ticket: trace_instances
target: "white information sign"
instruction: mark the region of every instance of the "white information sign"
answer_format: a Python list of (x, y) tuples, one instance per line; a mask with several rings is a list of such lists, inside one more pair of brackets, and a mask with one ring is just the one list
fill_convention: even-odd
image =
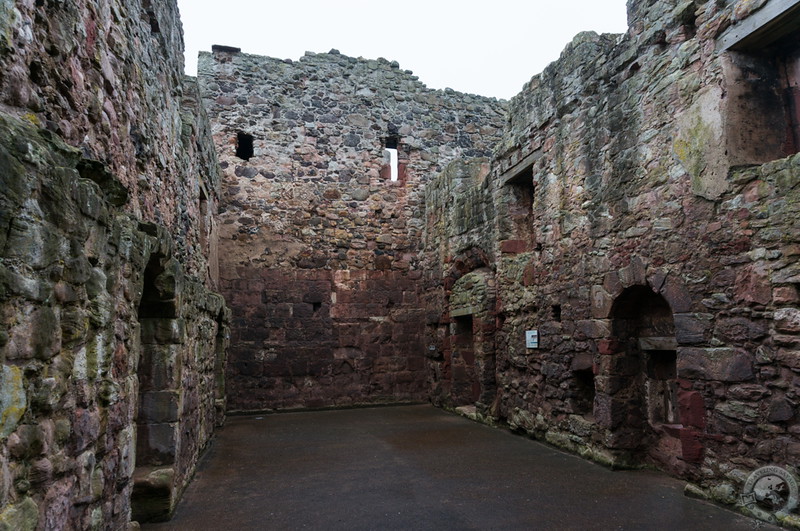
[(526, 347), (530, 349), (539, 348), (539, 335), (538, 330), (529, 330), (525, 332), (526, 343)]

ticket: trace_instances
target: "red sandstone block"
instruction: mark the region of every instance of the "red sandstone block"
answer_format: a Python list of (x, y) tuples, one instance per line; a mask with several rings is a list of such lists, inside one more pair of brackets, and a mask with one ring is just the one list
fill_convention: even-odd
[(664, 285), (661, 290), (661, 293), (668, 302), (673, 313), (678, 313), (687, 312), (691, 309), (692, 303), (692, 297), (685, 285), (680, 281), (672, 277), (666, 277)]
[(700, 439), (700, 433), (692, 429), (682, 429), (680, 432), (680, 437), (682, 452), (682, 456), (685, 461), (692, 462), (701, 462), (703, 455), (703, 445)]
[(792, 304), (800, 301), (800, 296), (796, 287), (794, 286), (781, 286), (783, 287), (778, 287), (773, 290), (773, 299), (776, 304)]
[(685, 429), (681, 425), (675, 424), (665, 424), (660, 427), (666, 434), (672, 437), (676, 438), (680, 438), (681, 431)]
[(696, 391), (691, 391), (679, 390), (678, 395), (679, 416), (681, 421), (684, 425), (702, 429), (706, 427), (705, 408), (704, 401), (702, 395)]
[(398, 162), (398, 179), (397, 184), (401, 184), (407, 180), (408, 176), (407, 163)]
[(614, 338), (608, 339), (601, 339), (597, 341), (597, 345), (598, 351), (601, 355), (611, 355), (616, 353), (620, 351), (621, 347), (620, 342)]
[(535, 263), (529, 263), (525, 268), (523, 272), (523, 276), (522, 281), (523, 285), (527, 287), (539, 283), (544, 276), (543, 272), (537, 269)]
[(735, 295), (737, 300), (762, 304), (769, 304), (772, 296), (772, 290), (768, 276), (764, 273), (753, 268), (740, 272), (737, 276), (735, 287), (736, 291)]

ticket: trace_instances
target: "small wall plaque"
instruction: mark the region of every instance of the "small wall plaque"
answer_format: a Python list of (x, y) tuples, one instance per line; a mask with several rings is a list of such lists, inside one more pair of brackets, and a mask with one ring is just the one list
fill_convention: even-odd
[(529, 330), (525, 332), (526, 348), (532, 349), (535, 348), (539, 348), (539, 335), (538, 330)]

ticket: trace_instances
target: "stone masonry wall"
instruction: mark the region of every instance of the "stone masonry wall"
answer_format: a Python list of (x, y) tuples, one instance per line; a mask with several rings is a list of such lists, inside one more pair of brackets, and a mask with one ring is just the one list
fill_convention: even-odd
[(221, 381), (229, 317), (221, 297), (211, 291), (217, 281), (214, 214), (218, 197), (219, 169), (195, 81), (183, 79), (181, 28), (175, 2), (124, 2), (7, 0), (0, 2), (0, 529), (124, 529), (129, 521), (169, 515), (225, 408)]
[[(426, 398), (423, 334), (424, 318), (418, 302), (421, 274), (418, 254), (424, 222), (424, 185), (453, 158), (487, 156), (498, 139), (503, 122), (504, 102), (448, 91), (429, 90), (410, 73), (383, 59), (369, 60), (345, 57), (334, 50), (327, 54), (307, 54), (297, 62), (242, 54), (236, 48), (216, 47), (213, 52), (200, 54), (199, 77), (224, 173), (224, 195), (220, 219), (222, 287), (233, 312), (232, 348), (228, 370), (229, 399), (232, 409), (247, 410), (421, 400)], [(391, 181), (385, 146), (396, 145), (399, 153), (399, 180)], [(243, 134), (252, 136), (252, 155), (237, 150), (247, 146)]]
[[(480, 212), (497, 213), (483, 224), (493, 244), (459, 258), (454, 252), (485, 245), (486, 238), (451, 227), (445, 231), (429, 215), (424, 266), (442, 276), (429, 278), (429, 331), (438, 330), (439, 345), (458, 340), (456, 328), (448, 325), (460, 287), (453, 280), (474, 271), (492, 270), (497, 282), (497, 299), (493, 314), (497, 396), (495, 402), (477, 401), (478, 414), (506, 421), (511, 426), (588, 457), (617, 465), (651, 463), (697, 484), (703, 494), (733, 505), (749, 473), (766, 464), (782, 465), (796, 475), (800, 445), (798, 334), (799, 157), (791, 145), (790, 108), (782, 103), (798, 80), (791, 67), (796, 58), (796, 34), (772, 45), (744, 43), (727, 52), (721, 44), (729, 28), (774, 7), (768, 2), (629, 2), (630, 29), (624, 36), (579, 34), (558, 60), (533, 79), (509, 104), (509, 122), (486, 179), (472, 177), (470, 195), (490, 196), (491, 207)], [(437, 216), (470, 219), (446, 195), (428, 194), (427, 212), (449, 211)], [(431, 360), (432, 379), (442, 378), (446, 357)], [(526, 348), (525, 330), (539, 330), (539, 348)], [(441, 187), (453, 178), (446, 172), (428, 186)]]
[(438, 178), (428, 183), (425, 191), (426, 203), (426, 230), (424, 244), (428, 261), (424, 269), (422, 303), (429, 310), (426, 314), (426, 342), (432, 403), (439, 406), (452, 407), (478, 402), (483, 406), (493, 403), (494, 395), (493, 337), (496, 306), (492, 262), (496, 234), (491, 229), (496, 215), (487, 177), (490, 167), (488, 158), (452, 161)]

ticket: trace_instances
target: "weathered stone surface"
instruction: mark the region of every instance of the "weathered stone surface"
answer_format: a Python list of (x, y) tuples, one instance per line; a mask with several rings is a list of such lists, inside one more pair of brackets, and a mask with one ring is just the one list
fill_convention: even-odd
[(675, 118), (678, 132), (673, 148), (676, 155), (691, 178), (692, 192), (707, 199), (718, 199), (727, 189), (727, 181), (728, 165), (726, 156), (720, 104), (723, 98), (721, 88), (714, 86), (701, 90), (695, 97), (693, 105)]
[[(157, 392), (182, 392), (183, 402), (169, 411), (183, 437), (172, 442), (175, 492), (181, 492), (215, 426), (225, 353), (227, 313), (221, 298), (210, 293), (217, 285), (215, 214), (219, 195), (219, 167), (196, 83), (182, 78), (182, 42), (176, 2), (102, 2), (79, 0), (52, 4), (22, 1), (0, 1), (0, 69), (9, 75), (0, 76), (0, 330), (0, 527), (15, 529), (125, 529), (129, 523), (133, 469), (148, 465), (134, 449), (140, 384), (161, 385)], [(165, 317), (181, 323), (162, 334), (145, 327), (146, 341), (171, 341), (179, 351), (156, 378), (142, 345), (142, 321)]]
[(174, 482), (174, 470), (169, 467), (150, 471), (145, 475), (136, 479), (133, 495), (144, 501), (134, 509), (131, 519), (142, 522), (163, 520), (169, 516), (172, 509), (171, 502), (173, 496)]
[(717, 319), (714, 333), (715, 337), (728, 344), (736, 344), (740, 345), (763, 338), (769, 333), (765, 322), (761, 321), (756, 321), (742, 317), (734, 317), (732, 318), (723, 318)]
[(30, 497), (26, 497), (17, 504), (10, 504), (4, 508), (0, 514), (0, 529), (7, 530), (15, 530), (26, 531), (36, 529), (39, 515), (37, 505)]
[(758, 406), (754, 404), (731, 400), (729, 401), (718, 403), (715, 407), (716, 411), (727, 417), (751, 423), (756, 422), (759, 418)]
[(796, 412), (791, 402), (790, 402), (785, 398), (774, 398), (769, 405), (769, 411), (767, 420), (771, 422), (783, 422), (788, 421), (796, 416)]
[(675, 336), (678, 344), (686, 345), (687, 344), (697, 344), (706, 343), (713, 316), (709, 314), (674, 314), (675, 332)]
[[(488, 156), (500, 135), (505, 104), (494, 99), (426, 88), (416, 77), (384, 60), (370, 61), (337, 54), (307, 54), (293, 63), (219, 48), (200, 55), (199, 82), (213, 123), (225, 181), (221, 218), (223, 291), (234, 310), (233, 350), (228, 368), (229, 407), (244, 410), (305, 406), (316, 407), (427, 398), (423, 340), (425, 329), (419, 311), (419, 296), (424, 290), (419, 260), (426, 184), (454, 158)], [(459, 194), (460, 230), (467, 231), (485, 221), (480, 194)], [(398, 181), (390, 181), (384, 146), (396, 145), (399, 154)], [(238, 158), (235, 147), (239, 132), (253, 135), (253, 157)], [(487, 164), (463, 171), (458, 177), (487, 174)], [(336, 359), (341, 347), (361, 353), (353, 360)], [(507, 250), (523, 253), (527, 243), (519, 240)], [(251, 74), (231, 76), (231, 68)]]
[(800, 333), (800, 309), (796, 308), (781, 308), (775, 312), (774, 318), (776, 330), (788, 333)]
[[(783, 398), (771, 393), (792, 388), (799, 365), (800, 330), (795, 326), (798, 242), (797, 176), (799, 159), (785, 132), (793, 127), (777, 94), (794, 79), (783, 79), (757, 51), (721, 52), (715, 40), (736, 16), (744, 20), (754, 11), (726, 3), (633, 2), (629, 4), (630, 30), (618, 39), (587, 33), (577, 36), (555, 64), (533, 78), (509, 104), (508, 122), (486, 175), (470, 180), (459, 177), (467, 163), (455, 163), (428, 185), (424, 262), (432, 291), (423, 298), (432, 315), (452, 315), (453, 269), (487, 265), (495, 272), (497, 291), (495, 345), (500, 418), (527, 419), (523, 429), (534, 435), (563, 433), (563, 421), (583, 401), (583, 412), (596, 422), (592, 438), (615, 452), (646, 452), (646, 459), (685, 477), (704, 477), (703, 488), (725, 480), (722, 470), (733, 457), (752, 451), (763, 433), (782, 433), (792, 421)], [(432, 358), (431, 379), (447, 377), (447, 359)], [(531, 328), (539, 331), (539, 349), (526, 349), (522, 338)], [(760, 463), (784, 459), (772, 446), (757, 456)], [(589, 358), (598, 362), (576, 373), (566, 364)], [(569, 448), (589, 454), (586, 443), (570, 442)], [(529, 241), (528, 251), (520, 253), (510, 242)], [(740, 448), (722, 442), (729, 434), (738, 437)], [(448, 390), (441, 385), (434, 388), (445, 404)], [(794, 61), (796, 50), (777, 60)], [(755, 71), (763, 84), (747, 81)], [(464, 221), (477, 218), (478, 227)]]
[(691, 379), (695, 378), (728, 382), (746, 381), (754, 378), (752, 357), (746, 350), (730, 348), (681, 348), (678, 352), (677, 366), (679, 377)]
[(160, 345), (185, 343), (186, 330), (185, 321), (181, 319), (144, 318), (140, 320), (141, 326), (141, 342), (144, 344), (156, 344)]
[(23, 384), (23, 374), (20, 368), (13, 366), (4, 365), (0, 367), (0, 439), (6, 438), (15, 430), (25, 411), (27, 406), (27, 398)]
[(576, 322), (576, 332), (583, 335), (584, 337), (597, 339), (607, 337), (611, 335), (611, 325), (609, 321), (597, 319), (598, 320), (582, 320)]
[(703, 456), (703, 451), (704, 447), (701, 441), (701, 432), (690, 429), (681, 429), (679, 435), (681, 446), (681, 456), (685, 461), (697, 463), (702, 462)]
[[(629, 2), (630, 28), (623, 36), (582, 33), (510, 102), (429, 89), (393, 62), (312, 53), (295, 62), (250, 56), (225, 46), (201, 56), (199, 80), (182, 80), (181, 37), (175, 2), (41, 2), (4, 0), (0, 7), (0, 270), (0, 522), (38, 528), (126, 528), (132, 497), (136, 515), (167, 515), (227, 405), (242, 410), (424, 400), (476, 409), (476, 418), (496, 418), (582, 454), (645, 461), (702, 484), (715, 498), (730, 501), (733, 470), (797, 458), (798, 313), (800, 155), (793, 154), (798, 127), (783, 99), (797, 74), (777, 64), (797, 62), (792, 48), (723, 50), (718, 39), (728, 27), (764, 10), (765, 2)], [(385, 146), (399, 148), (398, 181), (392, 181)], [(227, 309), (213, 289), (223, 289), (236, 325), (229, 339)], [(537, 348), (527, 348), (526, 332), (538, 332)], [(231, 338), (237, 347), (226, 364), (225, 349)], [(219, 272), (217, 237), (224, 241)]]
[(607, 318), (612, 307), (613, 303), (613, 299), (608, 292), (605, 291), (602, 286), (597, 285), (591, 287), (592, 307), (592, 316), (596, 318)]

